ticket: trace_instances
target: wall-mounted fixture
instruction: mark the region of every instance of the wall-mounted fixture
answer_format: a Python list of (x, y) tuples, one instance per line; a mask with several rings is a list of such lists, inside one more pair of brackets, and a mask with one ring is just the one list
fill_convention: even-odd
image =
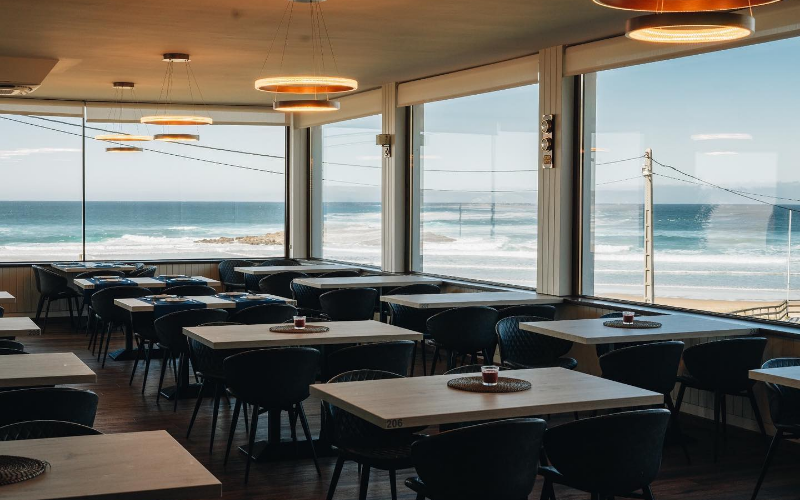
[(551, 114), (542, 115), (541, 124), (541, 129), (542, 137), (541, 141), (542, 159), (542, 168), (555, 168), (553, 156), (555, 123), (555, 117)]
[(376, 145), (382, 146), (383, 158), (391, 158), (392, 154), (391, 149), (393, 138), (392, 134), (377, 134), (376, 137)]

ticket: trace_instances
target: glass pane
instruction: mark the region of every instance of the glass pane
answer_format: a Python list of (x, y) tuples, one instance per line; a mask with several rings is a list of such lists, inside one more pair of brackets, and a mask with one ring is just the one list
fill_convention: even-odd
[(414, 269), (435, 274), (536, 287), (538, 156), (538, 85), (523, 87), (415, 106), (413, 115), (414, 131), (415, 193), (421, 193), (414, 199), (421, 229), (415, 237), (418, 254), (413, 257)]
[(654, 302), (694, 309), (750, 315), (786, 320), (800, 315), (800, 217), (800, 170), (796, 166), (794, 148), (800, 129), (796, 118), (800, 112), (797, 89), (800, 84), (800, 66), (786, 63), (797, 60), (800, 39), (791, 39), (585, 75), (585, 164), (587, 223), (584, 269), (584, 294), (644, 301), (645, 245), (645, 181), (641, 172), (646, 148), (653, 149), (653, 249)]
[(375, 136), (381, 133), (381, 115), (367, 117), (339, 122), (322, 126), (322, 179), (323, 229), (322, 252), (323, 258), (374, 266), (381, 266), (381, 149), (375, 143)]

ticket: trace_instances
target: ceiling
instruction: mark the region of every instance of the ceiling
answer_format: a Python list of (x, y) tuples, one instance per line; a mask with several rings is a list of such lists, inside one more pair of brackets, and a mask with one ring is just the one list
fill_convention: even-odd
[[(157, 102), (166, 65), (160, 55), (166, 52), (189, 52), (192, 57), (192, 66), (206, 103), (267, 105), (271, 96), (253, 89), (255, 77), (278, 74), (277, 57), (260, 70), (287, 0), (143, 0), (119, 2), (104, 0), (39, 0), (32, 2), (0, 0), (0, 56), (56, 58), (59, 62), (31, 98), (109, 100), (113, 98), (112, 81), (135, 81), (139, 100)], [(544, 47), (588, 41), (621, 33), (628, 13), (600, 7), (588, 0), (329, 0), (322, 5), (341, 75), (358, 79), (361, 89), (375, 88), (386, 82), (402, 82), (531, 54)], [(283, 72), (308, 73), (311, 47), (308, 4), (296, 3)], [(176, 78), (174, 101), (191, 102), (183, 80)], [(272, 53), (280, 53), (280, 41)]]

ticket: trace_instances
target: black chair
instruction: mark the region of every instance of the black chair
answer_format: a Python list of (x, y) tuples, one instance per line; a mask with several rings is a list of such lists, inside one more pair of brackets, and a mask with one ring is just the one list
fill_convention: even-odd
[(346, 277), (358, 277), (362, 275), (361, 270), (356, 269), (352, 270), (340, 270), (332, 271), (325, 273), (319, 275), (319, 277), (326, 278), (340, 277), (338, 278)]
[[(474, 364), (470, 365), (463, 365), (449, 370), (443, 373), (445, 375), (460, 374), (467, 374), (480, 373), (483, 365), (479, 364)], [(500, 371), (508, 370), (508, 368), (503, 366), (498, 366)]]
[(58, 387), (60, 388), (33, 388), (13, 390), (0, 392), (0, 426), (21, 422), (36, 420), (53, 420), (71, 422), (91, 427), (94, 423), (99, 398), (94, 392), (86, 390)]
[[(92, 318), (93, 314), (91, 307), (91, 296), (93, 292), (91, 289), (84, 291), (82, 300), (77, 315), (79, 319), (82, 318), (84, 309), (87, 308), (87, 333), (90, 327), (89, 324)], [(120, 271), (93, 270), (77, 274), (74, 278), (74, 280), (81, 279), (87, 279), (99, 276), (112, 276), (123, 277), (127, 275)]]
[(309, 277), (306, 273), (295, 271), (286, 271), (266, 276), (258, 282), (258, 287), (260, 292), (287, 298), (292, 298), (291, 282), (295, 279)]
[(643, 499), (650, 500), (654, 499), (650, 486), (659, 472), (665, 436), (671, 413), (665, 409), (652, 409), (611, 414), (578, 420), (548, 429), (544, 437), (544, 451), (551, 465), (540, 468), (540, 473), (545, 479), (541, 500), (556, 500), (552, 485), (559, 484), (591, 493), (593, 500), (620, 497), (630, 497), (641, 490)]
[[(117, 286), (96, 291), (91, 297), (92, 309), (95, 315), (95, 325), (89, 345), (94, 349), (93, 344), (99, 338), (98, 362), (103, 355), (102, 366), (104, 368), (112, 333), (118, 326), (132, 332), (131, 316), (130, 312), (123, 309), (114, 304), (115, 299), (132, 298), (138, 298), (150, 294), (149, 290), (136, 286)], [(105, 334), (105, 351), (103, 348), (104, 332)]]
[(248, 307), (234, 313), (230, 316), (229, 321), (248, 325), (257, 324), (276, 324), (285, 322), (292, 319), (297, 313), (297, 309), (293, 306), (286, 304), (274, 303), (276, 304), (265, 304)]
[(672, 425), (676, 431), (687, 460), (690, 464), (690, 457), (679, 424), (679, 414), (676, 410), (672, 400), (671, 393), (674, 388), (681, 357), (685, 343), (678, 341), (657, 342), (614, 350), (600, 357), (599, 362), (603, 378), (662, 394), (667, 408), (672, 413)]
[[(332, 500), (345, 462), (349, 460), (358, 463), (361, 467), (359, 500), (366, 500), (371, 468), (389, 471), (392, 500), (396, 500), (396, 470), (412, 467), (411, 452), (411, 444), (420, 438), (414, 433), (419, 429), (407, 428), (385, 430), (352, 414), (326, 403), (326, 420), (331, 423), (332, 432), (331, 441), (339, 455), (335, 467), (327, 495), (327, 500)], [(359, 370), (344, 373), (332, 378), (328, 383), (335, 383), (402, 378), (399, 374), (373, 370)]]
[(155, 330), (154, 323), (154, 312), (139, 312), (131, 315), (133, 333), (137, 348), (137, 353), (132, 370), (129, 382), (131, 386), (140, 361), (144, 360), (145, 364), (141, 393), (144, 394), (148, 378), (151, 360), (155, 345), (158, 343), (158, 336)]
[(132, 263), (134, 269), (130, 270), (124, 272), (124, 275), (130, 277), (134, 277), (136, 273), (140, 271), (146, 267), (146, 264), (142, 262)]
[(0, 427), (0, 441), (32, 440), (35, 439), (54, 438), (78, 436), (99, 435), (103, 433), (90, 427), (75, 423), (50, 420), (35, 420), (33, 421), (20, 422)]
[(357, 321), (370, 320), (374, 318), (374, 313), (379, 294), (377, 290), (373, 288), (345, 288), (347, 289), (334, 290), (324, 293), (319, 298), (320, 303), (323, 313), (334, 321)]
[[(598, 358), (603, 355), (608, 353), (616, 349), (619, 349), (651, 343), (648, 341), (643, 341), (641, 342), (633, 342), (610, 344), (597, 344), (595, 348)], [(613, 312), (602, 315), (599, 319), (619, 319), (623, 318), (623, 312)]]
[(0, 348), (16, 350), (20, 351), (24, 351), (24, 344), (13, 340), (0, 339)]
[(178, 285), (176, 286), (168, 287), (159, 293), (188, 297), (193, 296), (209, 296), (216, 295), (217, 291), (212, 287), (205, 285)]
[[(179, 379), (179, 371), (184, 372), (188, 370), (189, 350), (187, 338), (182, 331), (184, 327), (192, 327), (207, 323), (220, 322), (227, 320), (228, 313), (221, 309), (192, 309), (165, 314), (154, 321), (154, 325), (158, 340), (157, 345), (162, 351), (162, 363), (159, 384), (157, 391), (156, 404), (159, 401), (167, 365), (172, 361), (176, 384), (180, 384)], [(179, 398), (175, 396), (173, 412), (177, 411), (177, 402)], [(177, 358), (179, 366), (174, 365)]]
[[(419, 309), (385, 302), (381, 302), (382, 316), (387, 317), (390, 324), (415, 331), (423, 334), (423, 340), (419, 342), (423, 368), (423, 376), (427, 372), (426, 349), (426, 343), (431, 340), (426, 330), (427, 319), (438, 311), (434, 309)], [(398, 287), (388, 291), (383, 295), (439, 294), (442, 290), (438, 285), (424, 284), (415, 284)], [(414, 375), (415, 361), (412, 365), (411, 377)], [(416, 352), (417, 346), (415, 341), (414, 360), (416, 359)]]
[(1, 305), (0, 307), (0, 318), (2, 318), (4, 314), (4, 309)]
[(434, 374), (439, 351), (444, 350), (448, 351), (447, 370), (455, 368), (458, 355), (472, 355), (472, 364), (476, 362), (475, 353), (482, 352), (484, 359), (488, 362), (492, 361), (496, 340), (494, 329), (497, 322), (497, 311), (490, 307), (476, 306), (450, 309), (434, 315), (427, 320), (427, 330), (436, 344), (436, 348), (430, 374)]
[(252, 262), (246, 260), (236, 259), (230, 260), (222, 260), (218, 265), (220, 279), (225, 291), (236, 291), (245, 289), (245, 279), (243, 274), (235, 271), (235, 267), (248, 267), (253, 266)]
[(466, 427), (419, 440), (412, 445), (412, 460), (418, 476), (406, 480), (405, 485), (417, 493), (417, 500), (429, 499), (436, 500), (518, 500), (527, 499), (533, 488), (538, 471), (539, 457), (546, 426), (543, 420), (530, 418), (505, 420)]
[(147, 277), (154, 278), (158, 270), (157, 266), (145, 266), (140, 269), (137, 269), (129, 273), (128, 276), (132, 278), (135, 277)]
[[(294, 259), (280, 258), (274, 258), (263, 261), (256, 266), (263, 267), (286, 266), (301, 266), (300, 262)], [(262, 277), (257, 275), (247, 274), (244, 277), (245, 289), (250, 292), (260, 292), (259, 284)]]
[[(773, 424), (776, 428), (776, 432), (773, 438), (751, 499), (756, 500), (765, 476), (780, 442), (785, 439), (800, 439), (800, 389), (792, 388), (766, 382), (768, 393), (770, 414)], [(765, 369), (792, 367), (800, 367), (800, 358), (776, 358), (768, 361), (761, 366)]]
[(63, 300), (67, 300), (71, 322), (74, 322), (73, 309), (73, 304), (77, 310), (77, 302), (80, 297), (79, 293), (69, 286), (68, 279), (47, 268), (37, 265), (32, 265), (37, 290), (40, 295), (35, 318), (37, 322), (40, 320), (42, 310), (46, 303), (44, 322), (42, 328), (42, 334), (46, 333), (47, 322), (49, 315), (49, 310), (52, 302)]
[(293, 280), (290, 284), (292, 295), (296, 301), (298, 309), (304, 312), (300, 313), (309, 316), (318, 316), (322, 315), (321, 307), (319, 298), (326, 290), (316, 288), (309, 286), (300, 284), (294, 281)]
[(572, 370), (576, 368), (578, 363), (575, 359), (565, 356), (573, 346), (572, 342), (519, 329), (521, 322), (527, 322), (548, 321), (538, 316), (509, 316), (497, 322), (495, 326), (502, 364), (511, 368), (517, 369), (551, 367), (561, 367)]
[(0, 355), (12, 355), (25, 354), (29, 354), (25, 351), (21, 351), (17, 349), (7, 348), (0, 348)]
[(680, 386), (675, 406), (679, 412), (686, 388), (693, 388), (714, 393), (714, 461), (716, 462), (718, 454), (718, 433), (721, 420), (723, 431), (723, 437), (727, 441), (727, 409), (726, 400), (727, 396), (740, 396), (748, 398), (761, 433), (766, 437), (766, 432), (753, 391), (754, 381), (749, 378), (749, 370), (760, 368), (767, 341), (765, 337), (748, 337), (721, 340), (695, 345), (684, 349), (683, 359), (686, 372), (678, 378)]
[(520, 305), (516, 306), (511, 306), (500, 309), (498, 309), (498, 319), (501, 320), (508, 317), (515, 316), (534, 316), (549, 320), (555, 320), (556, 312), (556, 307), (551, 305)]
[(414, 341), (393, 341), (365, 344), (343, 348), (331, 353), (327, 358), (327, 372), (322, 378), (326, 380), (343, 373), (356, 370), (368, 369), (389, 372), (404, 376), (408, 374), (413, 359), (412, 355), (414, 347)]

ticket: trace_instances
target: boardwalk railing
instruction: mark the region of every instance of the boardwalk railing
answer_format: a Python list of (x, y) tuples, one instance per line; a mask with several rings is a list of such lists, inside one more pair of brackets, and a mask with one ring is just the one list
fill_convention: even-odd
[(788, 301), (784, 300), (776, 304), (762, 306), (743, 309), (732, 311), (731, 314), (750, 317), (773, 320), (784, 321), (789, 321), (796, 320), (800, 315), (800, 301)]

